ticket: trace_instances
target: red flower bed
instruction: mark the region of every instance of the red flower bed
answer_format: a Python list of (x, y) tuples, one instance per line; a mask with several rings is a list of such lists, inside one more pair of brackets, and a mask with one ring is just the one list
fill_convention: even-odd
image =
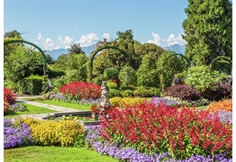
[(5, 87), (4, 88), (4, 102), (6, 102), (10, 104), (14, 103), (16, 100), (15, 94), (9, 89)]
[(101, 96), (100, 95), (101, 87), (95, 84), (84, 82), (80, 82), (76, 81), (78, 82), (74, 82), (66, 84), (60, 87), (60, 92), (65, 95), (68, 95), (77, 99), (87, 99), (91, 98), (96, 99)]
[(107, 140), (111, 142), (117, 141), (120, 143), (136, 149), (139, 151), (147, 153), (154, 152), (160, 153), (171, 152), (173, 157), (179, 159), (183, 159), (191, 157), (191, 155), (204, 155), (202, 156), (212, 155), (220, 153), (225, 153), (229, 156), (232, 155), (232, 132), (231, 125), (227, 123), (225, 124), (221, 123), (218, 118), (218, 114), (209, 117), (209, 112), (193, 110), (183, 107), (180, 111), (176, 106), (175, 108), (162, 104), (156, 106), (151, 103), (143, 103), (143, 104), (131, 106), (121, 110), (112, 108), (114, 109), (108, 112), (111, 119), (103, 118), (104, 122), (102, 124), (102, 136)]

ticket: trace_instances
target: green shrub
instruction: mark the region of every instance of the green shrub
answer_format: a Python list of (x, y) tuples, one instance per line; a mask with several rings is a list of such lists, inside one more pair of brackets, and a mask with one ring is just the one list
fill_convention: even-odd
[(210, 75), (210, 66), (203, 65), (201, 66), (193, 66), (188, 69), (188, 76), (184, 81), (185, 84), (191, 86), (192, 86), (196, 89), (202, 92), (203, 92), (207, 89), (211, 89), (214, 90), (218, 87), (215, 86), (215, 84), (220, 82), (220, 80), (227, 77), (227, 75), (222, 73), (221, 75), (219, 72), (220, 71), (213, 71)]
[[(186, 61), (183, 62), (182, 57), (175, 56), (169, 57), (169, 56), (176, 53), (169, 51), (165, 51), (159, 58), (157, 62), (157, 70), (159, 77), (160, 81), (160, 85), (159, 87), (161, 92), (163, 93), (166, 88), (172, 85), (172, 79), (174, 78), (174, 74), (183, 72), (183, 71), (186, 67)], [(166, 59), (168, 56), (169, 58), (167, 62)]]
[(121, 83), (121, 86), (129, 86), (131, 85), (136, 86), (137, 84), (137, 79), (136, 72), (133, 67), (130, 66), (126, 67), (128, 66), (124, 66), (120, 71), (119, 76), (118, 76)]
[(151, 55), (145, 55), (142, 60), (142, 64), (139, 67), (136, 73), (137, 77), (137, 84), (138, 86), (155, 87), (159, 87), (159, 83), (160, 83), (158, 75), (156, 66), (156, 62), (155, 61)]
[(108, 68), (104, 70), (104, 78), (108, 80), (115, 79), (117, 79), (119, 74), (119, 70), (115, 68)]
[(108, 79), (107, 84), (108, 88), (111, 89), (116, 89), (117, 87), (117, 83), (113, 82), (115, 81), (109, 80)]
[(152, 87), (148, 87), (140, 86), (139, 88), (138, 86), (136, 90), (134, 90), (134, 94), (135, 96), (146, 97), (160, 96), (160, 90), (158, 88)]
[(101, 76), (98, 76), (94, 78), (93, 78), (91, 82), (98, 85), (102, 85), (102, 81), (104, 80), (104, 76), (103, 75), (99, 75)]
[(36, 75), (32, 75), (28, 77), (23, 79), (20, 83), (21, 87), (21, 92), (25, 94), (38, 95), (42, 92), (43, 83), (42, 85), (43, 78), (40, 76)]
[(129, 97), (133, 96), (133, 91), (129, 89), (127, 90), (121, 91), (122, 98), (123, 97)]
[(122, 96), (119, 90), (115, 89), (109, 89), (109, 96), (110, 98), (115, 97), (117, 97)]
[(53, 120), (40, 121), (36, 119), (21, 119), (21, 123), (22, 122), (29, 125), (31, 129), (31, 134), (33, 138), (36, 145), (47, 146), (55, 145), (55, 146), (59, 145), (60, 146), (71, 146), (75, 143), (79, 136), (84, 135), (84, 130), (83, 126), (77, 123), (77, 121), (73, 120), (69, 120), (51, 121)]
[(58, 70), (53, 68), (49, 66), (47, 67), (48, 73), (48, 77), (50, 78), (54, 78), (59, 77), (66, 74), (64, 73), (66, 72)]

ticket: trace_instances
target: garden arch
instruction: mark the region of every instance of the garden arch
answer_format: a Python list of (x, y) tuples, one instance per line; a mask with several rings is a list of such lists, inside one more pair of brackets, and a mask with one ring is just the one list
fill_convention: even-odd
[(43, 67), (44, 77), (46, 74), (46, 56), (41, 48), (34, 44), (30, 42), (22, 40), (11, 40), (7, 41), (4, 41), (4, 45), (6, 45), (12, 43), (19, 43), (17, 42), (21, 43), (25, 43), (33, 46), (39, 50), (42, 55), (44, 60), (43, 63)]
[[(222, 60), (228, 61), (229, 62), (231, 66), (231, 71), (232, 69), (232, 62), (229, 58), (222, 56), (218, 56), (218, 57), (213, 59), (210, 64), (210, 75), (212, 71), (212, 67), (216, 61), (221, 59)], [(223, 64), (224, 64), (224, 63), (223, 62)]]
[[(104, 49), (113, 49), (117, 50), (123, 54), (126, 58), (126, 68), (129, 64), (129, 58), (128, 54), (124, 51), (118, 48), (119, 47), (111, 46), (105, 46), (101, 47), (97, 49), (93, 52), (91, 53), (90, 60), (90, 66), (89, 75), (90, 73), (89, 78), (90, 76), (89, 81), (91, 81), (92, 77), (93, 62), (93, 61), (95, 57), (98, 53), (100, 51)], [(127, 81), (127, 78), (126, 79)]]
[(165, 59), (164, 65), (166, 63), (169, 58), (173, 56), (178, 55), (182, 57), (187, 61), (188, 65), (189, 68), (191, 66), (190, 62), (184, 55), (180, 54), (173, 54), (169, 56)]

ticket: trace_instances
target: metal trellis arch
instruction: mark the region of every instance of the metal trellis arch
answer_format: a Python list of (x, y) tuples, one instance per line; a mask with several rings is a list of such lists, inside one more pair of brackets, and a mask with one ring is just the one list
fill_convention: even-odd
[(22, 40), (10, 40), (6, 42), (4, 42), (4, 46), (5, 45), (12, 43), (19, 43), (17, 42), (21, 43), (25, 43), (33, 46), (39, 50), (42, 55), (44, 60), (43, 64), (43, 68), (44, 76), (46, 75), (46, 56), (41, 48), (34, 44), (33, 43)]
[(212, 72), (212, 67), (213, 65), (216, 61), (221, 59), (222, 60), (228, 61), (231, 65), (232, 67), (232, 61), (230, 59), (223, 56), (218, 56), (218, 57), (213, 59), (210, 64), (210, 75)]
[(173, 54), (169, 56), (165, 59), (164, 65), (165, 63), (166, 65), (166, 63), (169, 58), (173, 56), (178, 55), (182, 57), (187, 61), (188, 65), (189, 68), (191, 66), (190, 62), (186, 57), (181, 54)]
[[(129, 64), (129, 58), (128, 54), (124, 51), (118, 48), (119, 47), (111, 46), (106, 46), (108, 45), (101, 47), (97, 49), (93, 52), (91, 53), (90, 60), (90, 71), (89, 69), (90, 76), (89, 81), (91, 81), (92, 77), (93, 62), (93, 61), (95, 57), (98, 53), (100, 51), (104, 49), (113, 49), (117, 50), (123, 54), (124, 54), (125, 58), (126, 56), (126, 60), (127, 64), (126, 62), (126, 68)], [(127, 77), (126, 80), (127, 82)]]

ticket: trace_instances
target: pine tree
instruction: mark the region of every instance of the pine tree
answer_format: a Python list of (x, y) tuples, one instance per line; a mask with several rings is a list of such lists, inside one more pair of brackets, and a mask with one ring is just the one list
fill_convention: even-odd
[(218, 56), (226, 56), (232, 59), (232, 3), (228, 0), (188, 0), (189, 3), (187, 8), (185, 10), (187, 17), (182, 24), (184, 29), (184, 33), (183, 38), (187, 41), (185, 55), (196, 65), (209, 65), (212, 60)]

